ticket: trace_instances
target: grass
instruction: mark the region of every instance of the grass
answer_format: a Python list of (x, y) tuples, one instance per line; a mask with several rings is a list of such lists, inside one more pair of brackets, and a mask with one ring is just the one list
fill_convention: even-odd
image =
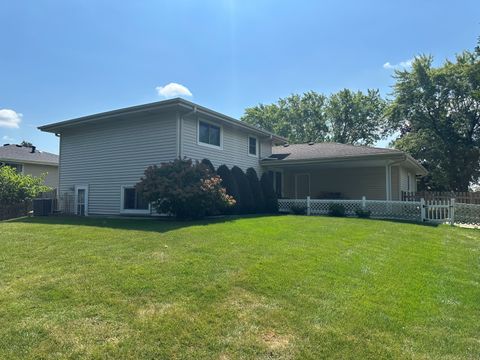
[(466, 359), (480, 358), (480, 231), (446, 226), (433, 227), (383, 221), (321, 217), (284, 216), (248, 218), (188, 223), (151, 220), (49, 218), (23, 219), (0, 223), (0, 359), (73, 358), (121, 359), (126, 358), (171, 359), (316, 359), (320, 358), (359, 359), (365, 358)]

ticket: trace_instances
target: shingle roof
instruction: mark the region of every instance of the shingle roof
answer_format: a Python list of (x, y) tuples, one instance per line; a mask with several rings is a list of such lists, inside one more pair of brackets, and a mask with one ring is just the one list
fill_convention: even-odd
[(6, 160), (31, 163), (38, 163), (45, 164), (58, 165), (59, 161), (59, 156), (55, 154), (41, 151), (35, 149), (35, 152), (32, 152), (32, 148), (19, 145), (11, 144), (6, 144), (0, 147), (0, 160)]
[(272, 155), (268, 158), (264, 159), (264, 161), (275, 160), (304, 160), (325, 159), (342, 158), (375, 155), (399, 155), (404, 154), (403, 151), (391, 149), (362, 146), (358, 146), (329, 142), (324, 143), (304, 144), (291, 144), (287, 146), (276, 146), (272, 148)]

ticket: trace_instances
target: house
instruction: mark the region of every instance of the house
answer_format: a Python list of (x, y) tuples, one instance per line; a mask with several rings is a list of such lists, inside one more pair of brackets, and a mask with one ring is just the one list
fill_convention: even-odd
[(57, 189), (59, 182), (58, 170), (59, 160), (59, 156), (55, 154), (46, 152), (40, 151), (34, 146), (25, 146), (13, 144), (5, 144), (0, 147), (0, 166), (10, 166), (14, 168), (19, 172), (37, 177), (42, 175), (45, 176), (45, 185)]
[(59, 193), (73, 196), (75, 200), (75, 213), (80, 214), (114, 215), (123, 214), (150, 214), (152, 209), (136, 193), (134, 187), (148, 166), (184, 157), (199, 160), (207, 158), (217, 167), (224, 164), (230, 167), (236, 165), (245, 170), (251, 166), (260, 174), (265, 171), (271, 171), (278, 196), (294, 197), (320, 196), (324, 193), (338, 193), (345, 197), (360, 197), (364, 195), (372, 199), (398, 199), (401, 190), (414, 190), (416, 177), (426, 174), (425, 169), (402, 151), (336, 144), (288, 145), (286, 139), (191, 102), (177, 98), (168, 100), (106, 112), (65, 121), (39, 127), (40, 130), (57, 134), (60, 138), (60, 176)]

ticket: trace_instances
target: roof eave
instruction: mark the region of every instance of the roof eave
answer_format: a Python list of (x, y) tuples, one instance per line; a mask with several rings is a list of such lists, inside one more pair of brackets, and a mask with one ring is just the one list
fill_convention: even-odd
[(32, 160), (25, 160), (10, 158), (1, 157), (0, 160), (0, 161), (5, 162), (9, 162), (23, 164), (41, 165), (50, 166), (59, 166), (59, 163), (57, 162), (38, 161)]
[(256, 134), (271, 138), (282, 143), (286, 143), (287, 139), (267, 131), (255, 127), (228, 116), (189, 101), (181, 98), (175, 98), (158, 102), (130, 107), (82, 117), (37, 127), (40, 131), (55, 133), (64, 128), (110, 118), (115, 116), (131, 114), (148, 111), (161, 110), (171, 107), (180, 107), (186, 110), (191, 110), (195, 109), (207, 116), (213, 117), (239, 127), (256, 133)]
[(321, 158), (305, 159), (283, 160), (274, 160), (266, 158), (262, 160), (262, 164), (269, 165), (275, 165), (275, 166), (291, 164), (306, 164), (321, 163), (342, 162), (363, 160), (384, 159), (400, 160), (405, 159), (405, 154), (398, 152), (400, 153), (380, 154), (360, 155), (337, 157)]
[(410, 163), (410, 164), (414, 167), (419, 171), (416, 171), (416, 175), (424, 176), (428, 175), (428, 170), (420, 163), (410, 155), (408, 154), (406, 154), (406, 161)]

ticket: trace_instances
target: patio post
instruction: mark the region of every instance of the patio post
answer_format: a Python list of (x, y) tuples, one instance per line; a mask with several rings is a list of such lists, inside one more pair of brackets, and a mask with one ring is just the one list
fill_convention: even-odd
[(362, 209), (365, 210), (366, 206), (366, 197), (364, 196), (362, 196)]
[(423, 197), (420, 200), (421, 219), (422, 223), (423, 222), (426, 220), (426, 216), (425, 201)]
[(450, 225), (452, 226), (454, 225), (455, 209), (455, 198), (451, 198), (450, 203)]
[(311, 214), (311, 207), (310, 196), (307, 196), (306, 203), (307, 201), (307, 215), (310, 216)]

